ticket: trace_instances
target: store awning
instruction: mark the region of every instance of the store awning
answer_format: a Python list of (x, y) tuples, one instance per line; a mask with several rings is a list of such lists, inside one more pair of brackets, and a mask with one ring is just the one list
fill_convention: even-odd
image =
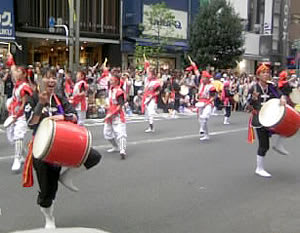
[[(187, 51), (188, 49), (188, 45), (186, 41), (173, 41), (169, 43), (171, 44), (166, 45), (165, 48), (165, 49), (173, 51)], [(133, 37), (130, 37), (126, 38), (127, 41), (135, 43), (141, 46), (155, 46), (157, 43), (149, 39), (143, 38)]]

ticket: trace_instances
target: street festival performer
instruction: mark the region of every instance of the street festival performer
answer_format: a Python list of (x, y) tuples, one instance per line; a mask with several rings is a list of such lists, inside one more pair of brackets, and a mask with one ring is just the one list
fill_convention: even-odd
[[(73, 185), (72, 178), (77, 175), (98, 164), (101, 159), (101, 156), (99, 152), (92, 148), (86, 151), (86, 159), (82, 161), (82, 165), (78, 167), (68, 167), (65, 171), (61, 173), (61, 165), (44, 161), (40, 159), (35, 158), (34, 151), (34, 141), (40, 140), (40, 144), (44, 144), (45, 138), (38, 138), (39, 134), (45, 136), (49, 127), (42, 128), (44, 132), (40, 132), (39, 127), (43, 126), (43, 121), (56, 122), (55, 125), (66, 124), (67, 129), (72, 128), (68, 133), (72, 132), (73, 128), (77, 128), (87, 130), (85, 128), (76, 124), (77, 121), (76, 112), (72, 106), (65, 97), (58, 96), (54, 91), (57, 84), (57, 79), (55, 70), (45, 70), (40, 85), (40, 92), (34, 92), (33, 96), (29, 98), (25, 106), (25, 112), (28, 125), (33, 131), (33, 139), (29, 146), (29, 151), (24, 165), (23, 176), (23, 187), (33, 187), (33, 182), (32, 165), (34, 167), (38, 181), (40, 190), (38, 195), (37, 202), (45, 219), (45, 229), (55, 229), (55, 219), (53, 215), (54, 203), (58, 187), (58, 181), (60, 181), (64, 186), (72, 191), (78, 191), (78, 188)], [(62, 144), (74, 144), (73, 147), (76, 147), (76, 150), (68, 149), (67, 151), (72, 151), (71, 155), (64, 152), (63, 157), (73, 159), (76, 154), (76, 151), (82, 146), (78, 144), (77, 135), (67, 135), (65, 133), (61, 134), (59, 139)], [(58, 151), (65, 146), (61, 144), (61, 148), (54, 148)], [(60, 153), (55, 153), (54, 157), (58, 155)], [(56, 127), (56, 132), (58, 135), (58, 131)], [(52, 141), (52, 145), (56, 144)], [(66, 140), (67, 136), (69, 140)]]
[(76, 83), (73, 90), (73, 100), (72, 104), (75, 109), (77, 113), (77, 117), (78, 119), (77, 123), (80, 125), (84, 125), (84, 122), (86, 118), (87, 106), (87, 101), (86, 97), (88, 89), (88, 85), (86, 81), (86, 75), (84, 71), (78, 71), (76, 77)]
[(12, 172), (16, 173), (21, 171), (21, 166), (24, 161), (23, 154), (23, 147), (24, 139), (27, 129), (27, 125), (24, 112), (24, 107), (27, 100), (28, 96), (31, 96), (33, 92), (28, 82), (27, 78), (27, 74), (26, 70), (22, 67), (17, 67), (14, 60), (13, 56), (9, 53), (6, 65), (11, 67), (12, 76), (15, 80), (15, 86), (13, 90), (13, 95), (7, 102), (7, 107), (9, 115), (3, 126), (7, 128), (7, 137), (10, 143), (14, 145), (15, 148), (14, 161), (11, 168)]
[[(262, 125), (260, 115), (262, 107), (271, 99), (277, 98), (279, 100), (280, 98), (280, 105), (286, 107), (286, 97), (274, 84), (269, 81), (270, 77), (270, 69), (267, 65), (263, 64), (258, 67), (256, 74), (258, 78), (258, 83), (253, 86), (249, 91), (248, 100), (248, 104), (252, 113), (249, 121), (248, 142), (253, 144), (254, 136), (253, 128), (255, 127), (258, 139), (257, 164), (255, 172), (258, 175), (264, 177), (271, 177), (271, 174), (266, 171), (264, 167), (264, 158), (266, 154), (269, 149), (270, 137), (274, 132), (269, 128)], [(283, 137), (279, 134), (275, 144), (273, 147), (273, 149), (281, 154), (286, 155), (288, 154), (288, 151), (283, 147), (282, 143)], [(275, 118), (276, 112), (273, 111), (269, 116), (269, 118)], [(299, 118), (295, 117), (297, 122), (293, 122), (292, 124), (296, 124), (299, 122)]]
[(145, 53), (144, 56), (144, 69), (146, 73), (145, 85), (144, 94), (142, 100), (142, 113), (145, 113), (146, 119), (147, 119), (149, 123), (149, 127), (144, 132), (148, 133), (154, 132), (154, 117), (156, 113), (158, 98), (160, 91), (161, 85), (159, 81), (156, 76), (156, 73), (154, 68), (150, 66), (150, 62), (146, 59)]
[[(202, 71), (201, 76), (199, 87), (196, 100), (199, 101), (196, 103), (197, 111), (197, 115), (200, 126), (199, 135), (200, 133), (200, 141), (209, 140), (208, 125), (208, 121), (212, 112), (213, 107), (214, 103), (214, 98), (216, 93), (216, 89), (210, 81), (212, 77), (206, 70)], [(193, 62), (191, 58), (188, 56), (188, 58), (193, 68), (195, 74), (198, 76), (200, 75), (198, 68), (195, 62)]]
[(118, 69), (114, 68), (111, 71), (110, 86), (108, 100), (109, 102), (107, 114), (104, 120), (105, 123), (103, 131), (104, 137), (107, 140), (112, 144), (112, 148), (106, 151), (110, 153), (117, 151), (121, 152), (120, 153), (121, 159), (125, 159), (126, 155), (126, 146), (127, 142), (126, 123), (124, 108), (125, 100), (126, 102), (126, 97), (124, 92), (120, 85), (120, 73)]

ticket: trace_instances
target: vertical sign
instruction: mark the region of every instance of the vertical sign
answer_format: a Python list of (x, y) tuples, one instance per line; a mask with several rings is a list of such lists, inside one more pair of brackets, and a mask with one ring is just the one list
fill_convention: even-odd
[(15, 40), (15, 28), (14, 15), (13, 2), (15, 1), (9, 0), (0, 0), (0, 40)]
[(264, 34), (267, 35), (271, 35), (272, 33), (272, 23), (273, 7), (273, 0), (265, 0), (264, 23)]

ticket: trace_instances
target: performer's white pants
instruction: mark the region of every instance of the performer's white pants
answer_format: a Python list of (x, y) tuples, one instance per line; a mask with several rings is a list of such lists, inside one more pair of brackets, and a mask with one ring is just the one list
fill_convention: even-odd
[(126, 129), (126, 123), (123, 123), (121, 122), (119, 117), (113, 120), (111, 124), (109, 123), (105, 123), (103, 133), (104, 133), (104, 137), (106, 140), (110, 140), (114, 139), (117, 140), (118, 145), (119, 143), (120, 150), (125, 150), (126, 148), (126, 140), (127, 136)]
[(198, 110), (198, 121), (200, 125), (200, 128), (199, 132), (202, 133), (208, 134), (208, 120), (211, 114), (212, 110), (212, 106), (209, 104), (203, 107), (199, 107)]
[(14, 123), (9, 126), (6, 130), (8, 140), (12, 145), (15, 141), (19, 140), (23, 140), (26, 134), (27, 130), (27, 123), (25, 119), (25, 118), (24, 114), (23, 116), (19, 117)]
[(77, 114), (77, 123), (80, 125), (84, 125), (84, 124), (86, 117), (86, 111), (76, 110)]
[(147, 104), (146, 104), (145, 108), (145, 112), (146, 120), (150, 121), (149, 122), (149, 124), (153, 124), (154, 118), (154, 117), (156, 114), (157, 105), (155, 99), (153, 99)]

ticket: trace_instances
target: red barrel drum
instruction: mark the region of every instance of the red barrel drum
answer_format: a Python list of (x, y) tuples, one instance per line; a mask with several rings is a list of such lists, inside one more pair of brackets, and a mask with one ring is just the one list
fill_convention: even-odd
[(290, 106), (289, 105), (283, 106), (280, 105), (280, 99), (273, 98), (275, 99), (271, 99), (264, 104), (263, 105), (259, 113), (259, 122), (265, 127), (269, 128), (274, 132), (282, 136), (288, 137), (292, 136), (297, 133), (297, 132), (300, 127), (300, 114), (294, 109)]
[(33, 144), (33, 154), (34, 158), (43, 160), (43, 161), (55, 164), (62, 166), (71, 167), (78, 167), (82, 165), (86, 160), (90, 150), (91, 146), (91, 134), (86, 128), (67, 121), (56, 121), (46, 118), (40, 124), (36, 133)]

